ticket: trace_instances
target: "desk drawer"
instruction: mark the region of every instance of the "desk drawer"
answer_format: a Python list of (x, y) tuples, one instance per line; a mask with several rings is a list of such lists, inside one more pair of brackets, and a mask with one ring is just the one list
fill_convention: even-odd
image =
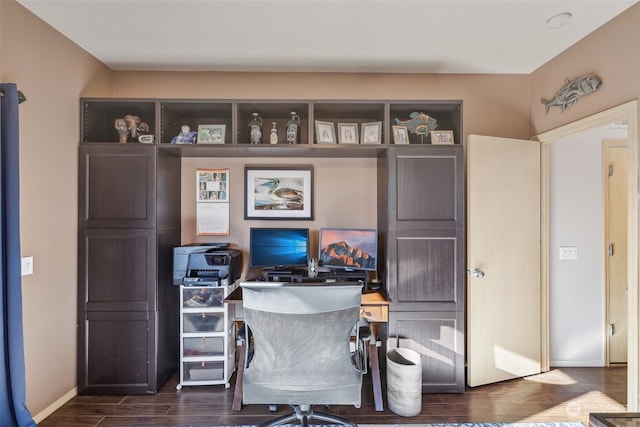
[(373, 322), (388, 322), (388, 306), (384, 305), (368, 306), (370, 305), (362, 305), (361, 308), (361, 316), (367, 320)]

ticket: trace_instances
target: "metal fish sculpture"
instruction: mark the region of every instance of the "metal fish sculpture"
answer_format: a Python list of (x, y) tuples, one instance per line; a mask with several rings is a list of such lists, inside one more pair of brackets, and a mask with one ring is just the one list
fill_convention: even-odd
[(541, 99), (541, 103), (545, 105), (546, 113), (548, 113), (551, 106), (557, 106), (561, 107), (563, 112), (567, 108), (573, 105), (583, 96), (593, 93), (601, 87), (602, 83), (601, 79), (593, 75), (589, 75), (570, 81), (566, 78), (565, 85), (555, 95), (552, 100)]
[(413, 112), (410, 115), (411, 120), (402, 121), (397, 118), (395, 118), (396, 123), (401, 126), (406, 126), (409, 132), (420, 135), (426, 135), (437, 127), (437, 120), (423, 113)]

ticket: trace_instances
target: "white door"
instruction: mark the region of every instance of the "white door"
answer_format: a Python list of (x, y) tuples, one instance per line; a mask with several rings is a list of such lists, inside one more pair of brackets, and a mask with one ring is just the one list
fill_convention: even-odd
[(540, 277), (541, 237), (540, 220), (541, 216), (540, 189), (540, 142), (470, 135), (468, 139), (467, 152), (467, 278), (467, 383), (471, 387), (529, 375), (541, 372), (541, 310)]

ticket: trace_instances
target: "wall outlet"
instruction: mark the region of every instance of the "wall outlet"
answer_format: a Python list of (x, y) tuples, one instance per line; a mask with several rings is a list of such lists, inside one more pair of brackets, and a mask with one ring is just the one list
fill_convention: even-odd
[(573, 246), (562, 246), (560, 247), (559, 258), (561, 260), (577, 260), (578, 258), (578, 252), (577, 247)]
[(21, 272), (22, 276), (28, 275), (32, 275), (33, 273), (33, 256), (28, 256), (26, 257), (22, 257), (21, 260)]

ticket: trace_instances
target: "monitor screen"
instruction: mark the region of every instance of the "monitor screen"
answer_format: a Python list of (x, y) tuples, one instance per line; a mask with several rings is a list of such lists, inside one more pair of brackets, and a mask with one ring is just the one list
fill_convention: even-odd
[(340, 268), (348, 270), (368, 270), (373, 271), (377, 270), (377, 229), (371, 229), (325, 228), (321, 228), (319, 235), (319, 242), (318, 259), (320, 265), (330, 268)]
[(250, 228), (250, 267), (264, 267), (281, 268), (307, 266), (309, 254), (309, 228)]

